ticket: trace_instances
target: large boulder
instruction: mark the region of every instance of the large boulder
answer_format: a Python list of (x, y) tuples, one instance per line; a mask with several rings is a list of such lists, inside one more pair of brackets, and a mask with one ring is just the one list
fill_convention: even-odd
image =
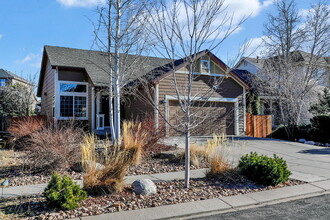
[(141, 195), (145, 195), (156, 194), (157, 192), (157, 188), (153, 181), (149, 179), (141, 179), (134, 181), (132, 184), (133, 190), (136, 194)]

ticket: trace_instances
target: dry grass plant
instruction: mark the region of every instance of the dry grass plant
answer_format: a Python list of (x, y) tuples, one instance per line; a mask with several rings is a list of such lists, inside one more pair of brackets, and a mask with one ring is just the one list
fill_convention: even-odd
[(147, 132), (142, 128), (142, 124), (139, 122), (126, 121), (123, 123), (122, 138), (122, 145), (126, 150), (131, 151), (134, 156), (133, 161), (134, 164), (138, 164), (141, 162), (141, 158), (143, 150), (143, 148), (146, 143)]
[[(142, 150), (145, 142), (146, 133), (141, 128), (141, 123), (136, 123), (129, 121), (123, 123), (122, 141), (120, 145), (112, 145), (109, 139), (105, 140), (97, 146), (97, 141), (95, 135), (89, 135), (85, 136), (81, 144), (82, 154), (82, 163), (86, 172), (84, 179), (84, 188), (91, 194), (106, 194), (121, 191), (124, 185), (124, 177), (126, 176), (129, 166), (139, 163), (141, 159)], [(99, 169), (96, 165), (97, 163), (101, 163), (104, 165), (104, 169)]]
[(208, 140), (206, 146), (210, 153), (209, 152), (209, 157), (208, 159), (210, 168), (208, 172), (208, 175), (212, 176), (221, 174), (230, 173), (230, 171), (234, 169), (233, 165), (230, 161), (230, 155), (232, 155), (232, 149), (236, 146), (236, 142), (233, 141), (228, 138), (223, 134), (219, 136), (213, 135), (213, 139)]
[[(191, 145), (190, 150), (191, 164), (196, 167), (200, 167), (202, 163), (208, 163), (210, 168), (208, 175), (214, 175), (218, 174), (223, 173), (229, 170), (233, 167), (229, 159), (232, 147), (236, 144), (228, 138), (223, 134), (218, 136), (213, 133), (213, 138), (207, 140), (207, 143), (201, 146), (199, 145)], [(179, 161), (183, 161), (185, 156), (184, 151), (181, 151), (178, 156)]]

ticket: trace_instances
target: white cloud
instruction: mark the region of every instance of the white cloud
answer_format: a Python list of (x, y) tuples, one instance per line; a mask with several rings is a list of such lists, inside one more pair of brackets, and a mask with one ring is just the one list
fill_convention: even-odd
[(241, 47), (245, 47), (244, 57), (245, 56), (250, 57), (263, 56), (265, 51), (265, 42), (269, 41), (269, 38), (266, 36), (262, 36), (260, 37), (252, 38), (245, 43), (246, 44)]
[(16, 59), (16, 63), (23, 64), (27, 64), (33, 67), (40, 67), (41, 63), (42, 54), (41, 53), (37, 54), (33, 53), (29, 53), (29, 54), (24, 57), (24, 58), (17, 60)]
[(0, 39), (4, 38), (3, 37), (2, 33), (1, 35), (0, 33)]
[(227, 6), (228, 14), (233, 14), (233, 18), (236, 23), (240, 21), (243, 18), (249, 16), (254, 17), (258, 16), (261, 11), (271, 5), (273, 1), (271, 0), (266, 0), (262, 2), (258, 0), (225, 0), (225, 5)]
[(101, 4), (105, 4), (105, 0), (57, 0), (59, 3), (66, 7), (93, 7)]
[[(313, 8), (309, 8), (311, 9), (301, 9), (298, 11), (298, 15), (302, 17), (303, 18), (307, 18), (307, 16), (311, 13), (313, 13)], [(330, 5), (325, 5), (325, 7), (328, 9), (326, 10), (330, 10)]]
[[(240, 32), (243, 28), (243, 27), (239, 25), (242, 20), (249, 17), (255, 17), (259, 15), (261, 11), (267, 7), (272, 4), (273, 0), (267, 0), (263, 1), (257, 0), (225, 0), (223, 5), (222, 10), (217, 16), (214, 23), (213, 28), (217, 29), (211, 37), (210, 35), (210, 39), (215, 38), (221, 38), (226, 35), (226, 33), (233, 31), (231, 34), (236, 34)], [(188, 30), (185, 30), (188, 28), (187, 15), (187, 11), (183, 4), (178, 4), (178, 19), (180, 22), (182, 28), (182, 32), (187, 36)], [(192, 19), (192, 9), (188, 9), (188, 16), (191, 21)], [(208, 3), (209, 0), (205, 0), (204, 5)], [(197, 7), (203, 7), (201, 5)]]

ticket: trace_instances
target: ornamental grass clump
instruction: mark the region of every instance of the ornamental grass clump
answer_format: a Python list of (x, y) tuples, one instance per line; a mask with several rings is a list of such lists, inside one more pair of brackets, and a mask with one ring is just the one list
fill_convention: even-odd
[(142, 150), (144, 143), (145, 134), (141, 128), (141, 124), (130, 122), (124, 122), (123, 125), (122, 141), (120, 145), (116, 144), (113, 145), (109, 139), (104, 140), (98, 143), (95, 135), (86, 135), (81, 143), (82, 159), (82, 164), (86, 173), (83, 178), (84, 184), (84, 188), (91, 194), (107, 194), (121, 191), (124, 185), (124, 179), (131, 165), (139, 163), (141, 159)]
[[(215, 175), (224, 173), (231, 169), (232, 167), (228, 159), (230, 151), (229, 139), (223, 134), (218, 136), (214, 134), (212, 139), (207, 140), (207, 143), (203, 145), (190, 145), (190, 161), (192, 165), (198, 168), (204, 163), (208, 164), (210, 168), (207, 175)], [(177, 160), (182, 162), (185, 158), (185, 153), (183, 149), (177, 156)]]
[(70, 178), (66, 176), (61, 177), (56, 173), (54, 173), (51, 178), (51, 179), (44, 192), (48, 206), (55, 208), (59, 208), (65, 210), (71, 210), (76, 208), (79, 207), (79, 203), (83, 200), (87, 198), (87, 193), (83, 190), (80, 187), (77, 183), (73, 182), (74, 181)]
[(274, 186), (279, 184), (288, 180), (291, 173), (288, 169), (286, 161), (274, 154), (273, 158), (268, 157), (264, 155), (260, 155), (251, 152), (250, 154), (247, 154), (241, 157), (239, 163), (238, 167), (239, 167), (242, 174), (246, 176), (253, 181), (260, 184), (267, 185), (272, 185)]
[[(213, 139), (208, 140), (206, 146), (207, 151), (209, 152), (208, 155), (209, 168), (208, 175), (211, 176), (227, 173), (229, 171), (233, 168), (230, 163), (229, 160), (230, 150), (229, 139), (223, 134), (219, 136), (213, 135)], [(232, 148), (234, 146), (234, 142), (233, 144)]]

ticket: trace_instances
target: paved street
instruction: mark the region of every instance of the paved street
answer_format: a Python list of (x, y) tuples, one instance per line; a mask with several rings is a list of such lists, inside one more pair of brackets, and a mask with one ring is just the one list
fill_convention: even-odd
[(276, 220), (288, 219), (293, 220), (297, 219), (302, 220), (306, 219), (311, 220), (313, 219), (318, 220), (330, 220), (330, 194), (320, 196), (297, 200), (289, 202), (272, 205), (256, 208), (249, 209), (221, 214), (196, 218), (190, 218), (195, 220), (202, 219), (214, 220), (219, 219), (227, 220), (248, 219), (259, 220), (263, 219)]

